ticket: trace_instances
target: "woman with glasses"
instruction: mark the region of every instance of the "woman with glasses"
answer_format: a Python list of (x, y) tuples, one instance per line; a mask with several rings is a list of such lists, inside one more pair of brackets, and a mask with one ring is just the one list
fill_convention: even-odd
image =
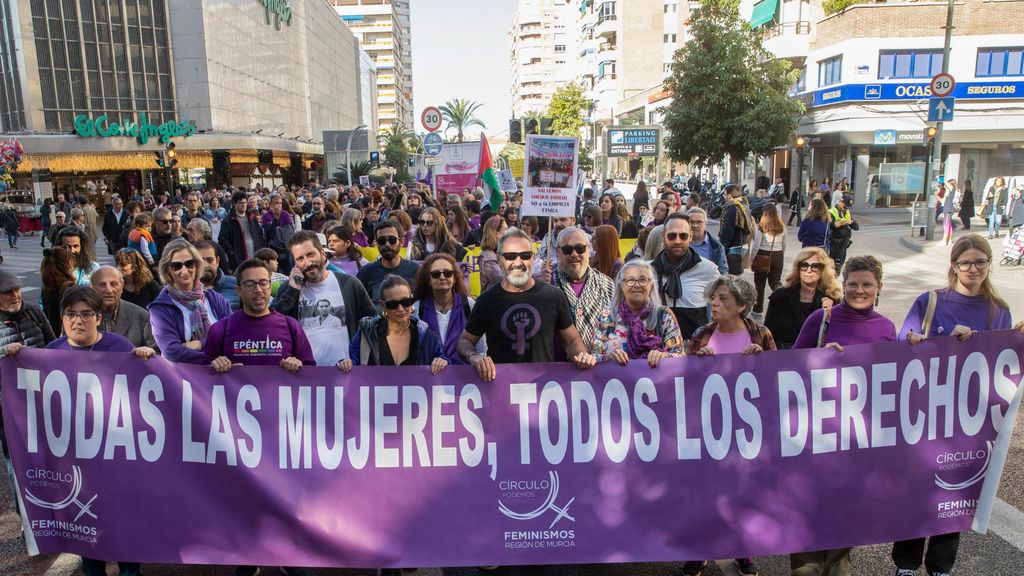
[(499, 239), (508, 229), (505, 220), (499, 216), (492, 216), (482, 225), (481, 244), (481, 254), (478, 261), (480, 268), (480, 293), (484, 292), (493, 285), (500, 284), (504, 276), (498, 261), (498, 256), (496, 251)]
[(821, 248), (805, 248), (796, 255), (783, 285), (771, 293), (763, 325), (772, 331), (778, 349), (787, 349), (792, 347), (805, 321), (816, 310), (830, 307), (841, 299), (841, 289), (835, 275), (834, 262)]
[(349, 358), (338, 362), (337, 367), (344, 372), (349, 372), (353, 366), (430, 366), (432, 374), (439, 374), (449, 363), (443, 351), (440, 340), (436, 333), (412, 314), (415, 301), (409, 283), (402, 277), (390, 274), (383, 281), (380, 288), (381, 315), (362, 318), (359, 322), (359, 327), (350, 345)]
[[(147, 359), (156, 355), (156, 351), (148, 346), (136, 347), (127, 339), (117, 334), (99, 330), (102, 319), (102, 299), (94, 289), (88, 286), (74, 286), (65, 293), (61, 301), (61, 316), (64, 335), (50, 342), (45, 349), (68, 350), (79, 352), (125, 352), (134, 354), (138, 358)], [(82, 557), (82, 573), (87, 576), (98, 576), (105, 575), (106, 561)], [(133, 562), (118, 562), (120, 575), (140, 575), (140, 564)]]
[(128, 248), (122, 248), (116, 253), (114, 258), (116, 266), (124, 278), (124, 285), (121, 299), (147, 309), (149, 304), (156, 299), (161, 290), (161, 286), (154, 278), (152, 272), (138, 251)]
[[(992, 253), (989, 243), (977, 233), (958, 238), (951, 251), (946, 287), (921, 294), (914, 302), (904, 321), (898, 337), (914, 346), (930, 337), (951, 336), (962, 342), (967, 341), (974, 332), (1010, 329), (1013, 324), (1007, 303), (999, 296), (990, 280)], [(915, 575), (923, 559), (928, 574), (947, 574), (951, 572), (957, 556), (960, 533), (948, 533), (925, 538), (918, 538), (894, 543), (891, 555), (899, 576)]]
[(624, 264), (616, 278), (615, 289), (610, 308), (605, 310), (596, 320), (595, 340), (591, 350), (598, 362), (612, 360), (624, 365), (635, 359), (646, 359), (650, 367), (655, 368), (663, 358), (684, 356), (683, 341), (677, 321), (669, 309), (662, 304), (659, 294), (654, 288), (654, 272), (649, 263), (639, 260), (634, 260)]
[(222, 295), (212, 289), (204, 289), (200, 279), (204, 270), (204, 262), (194, 246), (181, 238), (168, 243), (159, 264), (159, 275), (165, 286), (149, 307), (153, 335), (164, 357), (173, 362), (200, 364), (204, 362), (203, 346), (212, 324), (231, 314), (230, 305)]
[(437, 208), (429, 207), (421, 211), (418, 222), (418, 226), (410, 244), (409, 259), (421, 261), (435, 253), (446, 253), (451, 255), (458, 261), (462, 261), (467, 251), (449, 235), (446, 225), (445, 220)]
[[(469, 296), (467, 286), (461, 269), (449, 254), (434, 254), (426, 259), (418, 270), (414, 284), (416, 288), (414, 295), (417, 301), (414, 307), (413, 314), (426, 324), (440, 339), (444, 355), (453, 364), (465, 364), (464, 360), (457, 353), (457, 342), (469, 318), (470, 313), (475, 304), (475, 300)], [(481, 339), (477, 345), (477, 351), (482, 354), (486, 354), (485, 340)]]

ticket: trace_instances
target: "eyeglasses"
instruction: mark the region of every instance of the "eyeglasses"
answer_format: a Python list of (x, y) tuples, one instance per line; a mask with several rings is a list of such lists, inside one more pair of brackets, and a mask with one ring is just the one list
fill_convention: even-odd
[(521, 252), (505, 252), (501, 253), (501, 257), (507, 261), (515, 261), (516, 259), (520, 259), (524, 261), (527, 261), (532, 259), (535, 254), (531, 251), (523, 251)]
[(385, 244), (389, 245), (392, 244), (396, 244), (399, 242), (399, 238), (395, 236), (382, 236), (376, 238), (377, 244)]
[(650, 283), (650, 279), (646, 278), (629, 278), (622, 280), (624, 284), (630, 287), (645, 287)]
[(72, 323), (76, 320), (81, 320), (88, 322), (99, 316), (95, 312), (90, 310), (90, 311), (75, 312), (71, 311), (66, 311), (62, 313), (63, 317)]
[(669, 232), (665, 234), (666, 240), (671, 241), (675, 241), (678, 237), (678, 240), (683, 241), (687, 241), (690, 237), (690, 233), (682, 232), (677, 233), (675, 232)]
[(183, 268), (187, 268), (190, 270), (195, 269), (197, 265), (196, 259), (191, 259), (181, 262), (169, 262), (169, 270), (176, 272), (180, 271)]
[(170, 219), (156, 219), (155, 222), (163, 224), (170, 224), (174, 221)]
[(805, 271), (810, 270), (814, 272), (821, 272), (826, 266), (822, 263), (811, 263), (804, 261), (806, 262), (800, 262), (798, 266), (800, 271)]
[(422, 219), (418, 221), (419, 226), (424, 226), (433, 225), (435, 221), (431, 220), (422, 220)]
[(439, 279), (443, 276), (444, 278), (449, 279), (454, 276), (454, 271), (450, 269), (443, 270), (434, 270), (430, 272), (431, 278), (435, 279)]
[(409, 308), (413, 306), (416, 300), (412, 297), (408, 297), (400, 300), (390, 300), (384, 302), (385, 307), (389, 310), (394, 310), (401, 306), (405, 308)]
[(981, 271), (985, 270), (989, 267), (990, 261), (987, 259), (981, 259), (977, 260), (963, 260), (954, 262), (954, 265), (959, 272), (968, 272), (973, 266), (976, 270)]
[(255, 291), (257, 290), (264, 291), (270, 288), (272, 284), (270, 280), (264, 279), (262, 280), (247, 280), (240, 283), (243, 288), (250, 291)]
[(574, 252), (582, 256), (587, 250), (587, 244), (579, 244), (577, 245), (570, 245), (560, 246), (561, 253), (567, 256), (571, 255)]

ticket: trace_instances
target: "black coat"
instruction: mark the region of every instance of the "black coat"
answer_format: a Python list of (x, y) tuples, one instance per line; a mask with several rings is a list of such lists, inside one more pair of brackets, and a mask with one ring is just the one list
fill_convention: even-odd
[(122, 209), (120, 218), (116, 217), (112, 209), (106, 212), (101, 230), (104, 237), (112, 246), (114, 251), (126, 245), (121, 243), (122, 234), (129, 223), (129, 214), (127, 209)]
[(248, 258), (252, 258), (254, 254), (248, 254), (246, 248), (241, 226), (247, 225), (253, 242), (254, 252), (265, 247), (262, 226), (255, 217), (246, 216), (244, 222), (240, 220), (236, 213), (232, 211), (228, 218), (223, 222), (217, 242), (223, 249), (227, 256), (228, 270), (235, 270), (240, 263)]
[(771, 293), (763, 325), (770, 330), (779, 349), (786, 349), (791, 348), (797, 338), (804, 323), (811, 311), (820, 308), (825, 294), (819, 290), (815, 292), (813, 306), (800, 304), (800, 283), (790, 287), (780, 287)]

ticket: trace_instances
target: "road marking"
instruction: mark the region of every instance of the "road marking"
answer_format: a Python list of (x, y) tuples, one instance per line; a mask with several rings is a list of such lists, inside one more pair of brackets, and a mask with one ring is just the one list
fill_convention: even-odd
[(43, 576), (69, 576), (76, 572), (80, 565), (80, 557), (74, 554), (62, 553), (58, 557), (51, 565), (49, 569), (45, 572)]
[(1007, 542), (1019, 550), (1024, 551), (1024, 512), (1014, 507), (1000, 498), (996, 498), (991, 517), (989, 528)]

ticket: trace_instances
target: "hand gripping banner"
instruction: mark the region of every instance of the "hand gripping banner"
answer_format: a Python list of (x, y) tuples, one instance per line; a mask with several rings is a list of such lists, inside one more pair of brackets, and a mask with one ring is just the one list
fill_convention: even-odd
[(764, 555), (861, 545), (987, 527), (1020, 398), (1024, 336), (1009, 332), (976, 333), (967, 343), (940, 337), (919, 344), (891, 343), (832, 350), (791, 351), (668, 360), (652, 371), (643, 361), (582, 371), (565, 364), (499, 365), (497, 381), (483, 384), (469, 367), (452, 366), (434, 378), (426, 367), (358, 368), (348, 375), (331, 368), (303, 367), (296, 376), (275, 367), (240, 367), (218, 376), (207, 366), (174, 365), (158, 358), (143, 361), (121, 354), (26, 350), (1, 362), (5, 424), (30, 553), (68, 552), (110, 560), (172, 563), (368, 567), (493, 565), (665, 561)]

